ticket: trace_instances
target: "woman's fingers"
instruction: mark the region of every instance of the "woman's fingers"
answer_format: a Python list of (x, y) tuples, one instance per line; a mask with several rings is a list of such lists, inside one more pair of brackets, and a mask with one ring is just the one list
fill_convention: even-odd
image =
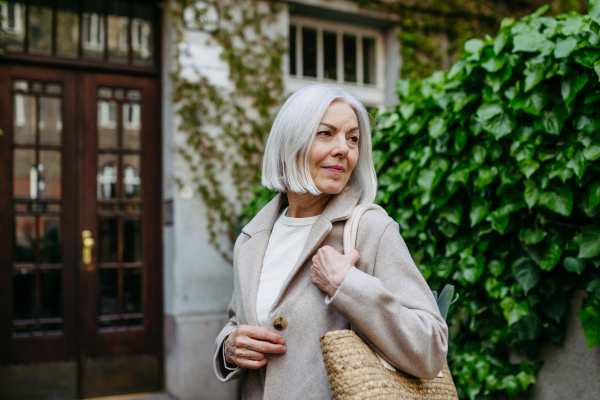
[(250, 350), (243, 348), (236, 348), (234, 351), (235, 356), (237, 360), (243, 359), (253, 361), (261, 361), (266, 358), (266, 354)]
[(283, 344), (284, 340), (282, 336), (266, 329), (266, 328), (250, 326), (244, 326), (246, 329), (242, 332), (249, 337), (257, 340), (268, 341), (277, 344)]
[(267, 363), (267, 359), (265, 356), (264, 359), (260, 361), (241, 359), (240, 360), (237, 364), (239, 367), (251, 369), (258, 369), (265, 365)]
[(267, 358), (266, 354), (284, 354), (287, 348), (282, 344), (274, 344), (277, 343), (283, 343), (283, 337), (264, 328), (242, 325), (235, 330), (228, 338), (225, 344), (225, 353), (227, 361), (240, 367), (254, 369), (264, 366), (267, 362)]
[(269, 342), (265, 341), (258, 340), (250, 338), (240, 340), (240, 345), (239, 347), (253, 351), (265, 354), (283, 354), (287, 351), (284, 345), (273, 344)]

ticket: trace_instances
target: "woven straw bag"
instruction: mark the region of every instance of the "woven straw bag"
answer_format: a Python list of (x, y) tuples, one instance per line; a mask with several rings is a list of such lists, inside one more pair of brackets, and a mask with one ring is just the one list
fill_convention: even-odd
[[(407, 400), (459, 400), (447, 363), (443, 368), (439, 376), (432, 380), (424, 380), (396, 370), (381, 358), (352, 330), (340, 330), (330, 332), (320, 338), (322, 354), (330, 386), (334, 400), (398, 399)], [(376, 210), (386, 213), (382, 208), (374, 204), (357, 205), (346, 223), (343, 238), (345, 255), (355, 248), (358, 224), (362, 215), (366, 210)]]

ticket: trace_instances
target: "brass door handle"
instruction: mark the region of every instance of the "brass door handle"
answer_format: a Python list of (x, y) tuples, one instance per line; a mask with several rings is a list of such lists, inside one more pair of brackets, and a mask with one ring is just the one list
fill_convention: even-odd
[(83, 246), (82, 257), (82, 261), (84, 265), (90, 265), (92, 262), (92, 250), (94, 246), (95, 242), (92, 237), (91, 231), (87, 230), (82, 231), (82, 242)]

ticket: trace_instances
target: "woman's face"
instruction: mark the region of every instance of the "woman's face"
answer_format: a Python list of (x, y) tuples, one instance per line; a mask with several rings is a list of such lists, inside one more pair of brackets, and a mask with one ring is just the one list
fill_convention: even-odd
[(358, 143), (360, 134), (357, 117), (353, 109), (343, 101), (334, 101), (326, 111), (318, 127), (309, 158), (309, 164), (311, 176), (317, 188), (324, 194), (339, 194), (346, 185), (357, 162), (359, 155)]

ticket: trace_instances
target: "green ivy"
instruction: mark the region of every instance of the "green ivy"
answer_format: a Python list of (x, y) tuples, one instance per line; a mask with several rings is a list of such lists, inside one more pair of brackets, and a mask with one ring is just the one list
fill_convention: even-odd
[[(600, 143), (600, 0), (593, 0), (587, 16), (573, 12), (546, 18), (547, 6), (520, 20), (505, 19), (496, 37), (466, 41), (463, 56), (447, 73), (437, 72), (422, 81), (399, 80), (400, 105), (380, 110), (374, 134), (374, 154), (380, 187), (377, 200), (396, 221), (417, 265), (433, 289), (451, 281), (461, 296), (448, 317), (451, 339), (449, 362), (461, 398), (500, 398), (528, 392), (542, 363), (538, 358), (542, 345), (549, 341), (558, 345), (564, 340), (568, 303), (575, 289), (587, 289), (588, 295), (579, 316), (590, 349), (600, 341)], [(522, 353), (528, 360), (512, 365), (509, 352)]]
[(357, 0), (361, 7), (395, 13), (399, 19), (402, 62), (402, 78), (425, 78), (437, 70), (447, 70), (457, 59), (466, 41), (472, 38), (482, 38), (487, 34), (494, 34), (498, 29), (503, 18), (508, 17), (519, 17), (529, 14), (544, 4), (548, 4), (550, 13), (554, 15), (570, 11), (583, 11), (587, 9), (588, 0), (535, 0), (521, 1), (499, 0), (394, 0)]
[[(179, 121), (178, 130), (186, 135), (186, 145), (175, 149), (188, 167), (193, 177), (187, 183), (177, 176), (172, 177), (179, 186), (190, 185), (201, 195), (205, 205), (210, 241), (226, 260), (230, 259), (231, 245), (235, 240), (238, 222), (239, 204), (247, 204), (254, 188), (260, 183), (257, 173), (260, 169), (261, 157), (271, 125), (271, 116), (283, 101), (283, 83), (282, 64), (287, 45), (284, 36), (267, 31), (276, 21), (278, 15), (283, 9), (279, 2), (270, 2), (219, 0), (202, 2), (204, 8), (198, 8), (194, 0), (178, 0), (170, 4), (171, 19), (176, 32), (175, 49), (176, 70), (170, 75), (173, 82), (173, 100)], [(222, 48), (221, 58), (229, 67), (229, 78), (234, 88), (223, 88), (216, 85), (200, 74), (198, 80), (187, 79), (182, 74), (179, 45), (183, 40), (183, 10), (193, 10), (194, 24), (201, 29), (208, 27), (204, 17), (209, 7), (215, 7), (220, 18), (217, 28), (210, 31), (211, 41)], [(224, 187), (223, 181), (231, 182), (231, 188)], [(222, 245), (222, 238), (226, 239), (227, 245)]]

